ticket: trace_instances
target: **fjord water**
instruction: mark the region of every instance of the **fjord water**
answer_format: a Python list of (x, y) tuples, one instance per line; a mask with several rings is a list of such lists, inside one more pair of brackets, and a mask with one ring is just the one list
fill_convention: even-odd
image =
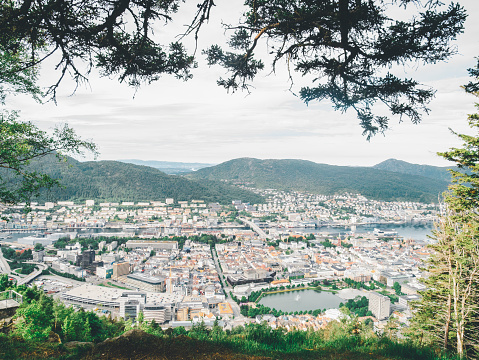
[(369, 233), (373, 233), (375, 228), (383, 230), (390, 229), (394, 229), (400, 237), (406, 238), (411, 238), (415, 240), (429, 241), (429, 236), (434, 227), (432, 223), (423, 224), (405, 223), (400, 224), (377, 224), (359, 225), (354, 228), (350, 226), (333, 227), (327, 226), (322, 226), (315, 229), (302, 228), (292, 229), (305, 233), (313, 233), (328, 232), (331, 236), (340, 234), (344, 235), (353, 233), (357, 235)]

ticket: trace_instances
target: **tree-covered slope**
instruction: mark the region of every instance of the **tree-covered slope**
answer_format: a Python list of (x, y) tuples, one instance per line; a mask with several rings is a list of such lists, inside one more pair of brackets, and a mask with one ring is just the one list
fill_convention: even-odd
[(178, 176), (168, 175), (154, 168), (113, 161), (98, 161), (80, 162), (68, 157), (66, 162), (59, 163), (55, 157), (51, 156), (40, 160), (32, 164), (33, 167), (54, 177), (60, 179), (63, 189), (55, 189), (42, 194), (39, 200), (65, 200), (70, 199), (83, 200), (87, 199), (129, 201), (154, 200), (163, 200), (168, 197), (177, 200), (202, 200), (209, 202), (229, 203), (233, 200), (237, 199), (253, 203), (263, 202), (263, 198), (251, 192), (216, 181), (204, 180), (191, 180)]
[(285, 190), (293, 190), (306, 191), (323, 194), (334, 194), (346, 192), (359, 193), (370, 198), (389, 201), (394, 200), (429, 202), (437, 202), (438, 195), (447, 188), (448, 182), (415, 175), (409, 175), (366, 167), (358, 167), (336, 166), (315, 163), (310, 161), (298, 160), (262, 160), (251, 158), (242, 158), (225, 162), (213, 167), (201, 169), (188, 175), (192, 179), (225, 180), (233, 182), (247, 182), (258, 188), (273, 188)]
[(427, 177), (434, 179), (450, 182), (451, 180), (451, 175), (447, 170), (452, 167), (439, 167), (427, 165), (422, 165), (409, 163), (401, 160), (393, 159), (389, 159), (373, 166), (373, 168), (380, 170), (385, 170), (400, 173), (412, 175), (417, 175)]

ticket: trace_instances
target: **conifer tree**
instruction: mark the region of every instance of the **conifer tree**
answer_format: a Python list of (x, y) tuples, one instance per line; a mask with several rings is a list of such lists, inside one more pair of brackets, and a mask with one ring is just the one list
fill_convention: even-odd
[[(423, 299), (416, 307), (416, 311), (411, 330), (419, 332), (421, 341), (432, 343), (441, 344), (444, 350), (453, 350), (461, 357), (477, 357), (479, 353), (479, 194), (479, 114), (475, 113), (468, 116), (469, 126), (477, 133), (473, 135), (453, 133), (463, 141), (462, 148), (453, 148), (439, 155), (455, 163), (459, 170), (451, 170), (452, 182), (444, 196), (444, 211), (432, 235), (436, 242), (431, 247), (434, 251), (428, 262), (429, 278), (425, 281), (428, 288), (423, 294)], [(476, 82), (472, 82), (465, 86), (466, 91), (479, 97), (477, 86), (479, 65), (470, 71)]]

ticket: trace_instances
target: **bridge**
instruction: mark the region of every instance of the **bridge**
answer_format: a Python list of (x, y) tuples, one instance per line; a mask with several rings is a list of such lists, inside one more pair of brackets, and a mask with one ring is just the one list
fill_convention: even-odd
[(263, 240), (267, 240), (267, 235), (259, 226), (248, 220), (247, 219), (238, 217), (237, 219), (240, 221), (241, 221), (246, 225), (247, 225), (254, 231), (258, 234), (260, 239)]
[(31, 262), (37, 265), (39, 269), (32, 272), (32, 273), (25, 277), (19, 280), (18, 279), (17, 286), (27, 284), (34, 279), (40, 275), (41, 275), (42, 271), (48, 268), (47, 267), (47, 266), (41, 263), (39, 263)]

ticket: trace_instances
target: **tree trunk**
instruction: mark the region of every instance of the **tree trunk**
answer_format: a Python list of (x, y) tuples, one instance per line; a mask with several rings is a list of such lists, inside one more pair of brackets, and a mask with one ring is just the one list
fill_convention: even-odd
[(449, 334), (451, 319), (451, 295), (449, 292), (446, 307), (446, 320), (444, 332), (444, 341), (443, 346), (444, 350), (448, 350), (448, 342)]

